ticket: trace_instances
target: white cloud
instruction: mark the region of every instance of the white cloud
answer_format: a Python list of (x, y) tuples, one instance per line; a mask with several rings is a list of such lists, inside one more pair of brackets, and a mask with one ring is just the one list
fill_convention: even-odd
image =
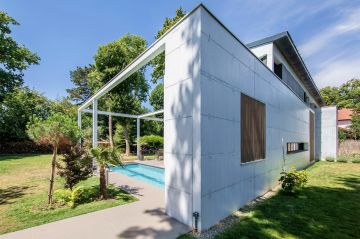
[(300, 46), (301, 52), (304, 57), (309, 57), (322, 50), (327, 49), (327, 50), (331, 49), (333, 44), (336, 44), (336, 40), (341, 37), (344, 37), (345, 34), (356, 33), (360, 30), (360, 22), (359, 18), (360, 12), (360, 8), (355, 8), (349, 12), (345, 11), (343, 14), (343, 18), (334, 25), (331, 26), (320, 32), (311, 39), (306, 43), (304, 45)]
[(344, 59), (345, 58), (335, 60), (323, 66), (321, 70), (314, 76), (315, 81), (319, 89), (329, 86), (338, 86), (353, 78), (357, 78), (360, 79), (360, 58), (351, 57)]

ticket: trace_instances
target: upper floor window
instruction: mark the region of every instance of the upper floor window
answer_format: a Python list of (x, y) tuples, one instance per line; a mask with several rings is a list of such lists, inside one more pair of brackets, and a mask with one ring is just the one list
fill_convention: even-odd
[(274, 72), (280, 79), (284, 78), (282, 76), (282, 65), (283, 64), (274, 62)]
[(266, 66), (267, 64), (267, 55), (263, 55), (263, 56), (259, 58)]

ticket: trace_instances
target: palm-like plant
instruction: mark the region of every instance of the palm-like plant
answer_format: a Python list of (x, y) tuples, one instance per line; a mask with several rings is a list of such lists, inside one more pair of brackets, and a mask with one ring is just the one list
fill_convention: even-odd
[(111, 166), (122, 165), (122, 160), (121, 155), (118, 149), (114, 148), (92, 148), (91, 151), (92, 156), (96, 159), (97, 164), (99, 165), (100, 187), (99, 189), (100, 199), (105, 199), (107, 198), (106, 187), (105, 168)]

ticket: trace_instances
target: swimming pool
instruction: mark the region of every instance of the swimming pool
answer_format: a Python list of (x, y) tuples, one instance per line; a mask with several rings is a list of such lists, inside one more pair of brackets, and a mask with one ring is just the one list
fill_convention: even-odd
[(145, 182), (161, 188), (164, 188), (164, 169), (162, 168), (155, 167), (142, 164), (127, 164), (129, 165), (125, 165), (122, 167), (120, 166), (111, 168), (112, 171), (120, 173), (125, 175)]

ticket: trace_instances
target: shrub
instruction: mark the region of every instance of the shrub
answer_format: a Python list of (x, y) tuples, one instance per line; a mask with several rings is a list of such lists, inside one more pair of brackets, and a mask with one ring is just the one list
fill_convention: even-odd
[(140, 137), (140, 142), (141, 146), (146, 146), (147, 148), (154, 149), (158, 149), (163, 147), (164, 140), (162, 136), (154, 135), (146, 135), (148, 136), (144, 136)]
[(83, 203), (87, 203), (93, 201), (97, 198), (98, 194), (98, 188), (96, 187), (91, 187), (77, 186), (79, 187), (75, 187), (71, 195), (71, 202), (72, 206)]
[(64, 205), (71, 202), (72, 198), (72, 193), (70, 189), (59, 189), (54, 192), (54, 201), (59, 204)]
[(288, 172), (282, 172), (279, 181), (282, 182), (282, 188), (284, 192), (288, 194), (292, 194), (296, 193), (303, 187), (304, 187), (308, 180), (307, 173), (303, 170), (298, 171), (297, 172), (295, 168), (293, 168)]
[(351, 162), (354, 163), (360, 163), (360, 158), (354, 158), (354, 160), (353, 158)]
[(334, 162), (335, 160), (335, 158), (333, 157), (327, 157), (324, 159), (328, 162)]
[(337, 158), (337, 162), (346, 163), (348, 162), (348, 158), (345, 156), (340, 156)]
[(65, 188), (69, 188), (72, 190), (77, 183), (90, 177), (92, 173), (92, 159), (89, 154), (88, 154), (78, 145), (67, 145), (61, 149), (62, 158), (60, 158), (60, 162), (55, 163), (58, 170), (57, 174), (65, 179)]

